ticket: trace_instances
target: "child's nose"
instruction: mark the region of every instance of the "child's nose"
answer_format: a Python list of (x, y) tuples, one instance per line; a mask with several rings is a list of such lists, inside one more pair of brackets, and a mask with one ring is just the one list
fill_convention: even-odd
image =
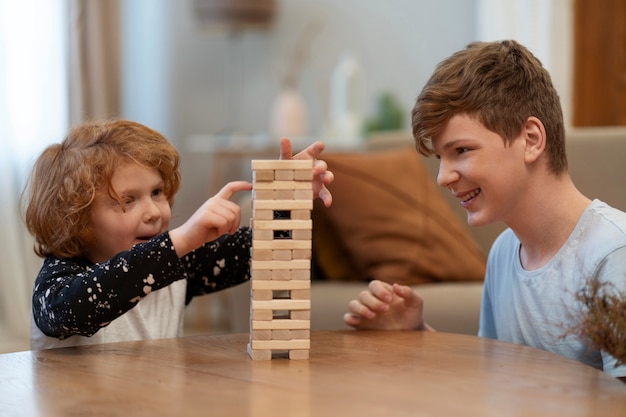
[(161, 211), (159, 207), (155, 202), (150, 200), (147, 204), (147, 205), (145, 213), (145, 217), (146, 221), (153, 221), (159, 219), (161, 216)]

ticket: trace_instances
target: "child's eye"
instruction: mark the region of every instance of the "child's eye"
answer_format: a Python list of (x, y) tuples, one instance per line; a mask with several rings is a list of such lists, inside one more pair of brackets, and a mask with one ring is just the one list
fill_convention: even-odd
[(163, 195), (164, 192), (162, 188), (158, 188), (158, 189), (153, 190), (151, 194), (153, 197), (157, 197)]
[(469, 148), (465, 147), (460, 147), (456, 148), (456, 150), (457, 154), (462, 154), (467, 152), (468, 150), (469, 152)]

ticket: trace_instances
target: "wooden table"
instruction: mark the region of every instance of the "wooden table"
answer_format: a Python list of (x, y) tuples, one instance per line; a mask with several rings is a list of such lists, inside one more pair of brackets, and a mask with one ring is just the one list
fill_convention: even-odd
[(118, 343), (41, 351), (28, 351), (0, 355), (0, 416), (297, 416), (569, 416), (626, 416), (626, 385), (602, 372), (553, 354), (526, 347), (470, 336), (440, 333), (340, 331), (311, 333), (311, 359), (301, 361), (282, 359), (251, 361), (246, 353), (247, 334), (238, 334)]

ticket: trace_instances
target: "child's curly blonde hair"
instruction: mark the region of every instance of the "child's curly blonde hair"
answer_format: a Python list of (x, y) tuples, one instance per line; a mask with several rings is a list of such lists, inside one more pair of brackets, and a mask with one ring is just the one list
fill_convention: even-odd
[(27, 228), (35, 238), (35, 253), (41, 257), (52, 255), (71, 258), (84, 256), (84, 251), (97, 239), (92, 228), (91, 207), (97, 192), (105, 192), (125, 206), (112, 187), (111, 178), (118, 167), (133, 162), (158, 171), (164, 182), (164, 192), (171, 206), (180, 185), (179, 154), (163, 135), (154, 130), (135, 122), (123, 120), (101, 122), (89, 122), (72, 129), (60, 144), (52, 144), (44, 150), (35, 163), (29, 182), (23, 194), (24, 218)]

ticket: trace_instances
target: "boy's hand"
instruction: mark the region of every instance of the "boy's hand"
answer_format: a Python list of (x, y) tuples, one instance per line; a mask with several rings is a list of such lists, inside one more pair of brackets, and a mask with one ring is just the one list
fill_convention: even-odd
[(196, 249), (206, 242), (212, 241), (227, 233), (232, 234), (237, 230), (240, 224), (240, 207), (235, 203), (229, 200), (235, 193), (241, 191), (249, 191), (253, 188), (251, 183), (243, 181), (235, 181), (227, 184), (214, 196), (207, 200), (184, 224), (170, 232), (170, 238), (174, 245), (177, 254), (180, 258), (191, 251)]
[(332, 204), (332, 195), (326, 186), (333, 182), (334, 177), (333, 173), (327, 169), (327, 164), (322, 160), (316, 159), (323, 151), (325, 147), (324, 143), (320, 141), (315, 142), (305, 149), (294, 156), (292, 154), (292, 144), (288, 138), (282, 138), (280, 145), (280, 159), (298, 159), (302, 160), (309, 159), (313, 160), (313, 173), (314, 177), (313, 184), (314, 197), (319, 197), (327, 208)]
[(375, 279), (369, 285), (367, 290), (362, 291), (357, 300), (352, 300), (349, 304), (349, 313), (344, 314), (344, 321), (349, 325), (358, 329), (397, 330), (433, 330), (423, 322), (423, 299), (408, 286), (396, 284), (392, 285)]

